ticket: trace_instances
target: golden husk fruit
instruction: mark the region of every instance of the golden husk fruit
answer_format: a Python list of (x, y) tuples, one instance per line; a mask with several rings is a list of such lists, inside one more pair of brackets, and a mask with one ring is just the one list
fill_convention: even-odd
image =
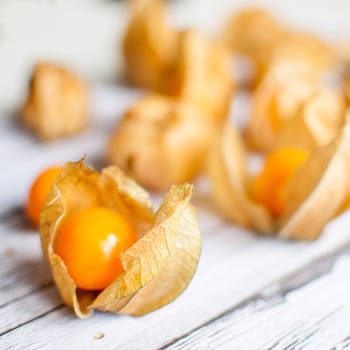
[(279, 223), (279, 236), (285, 238), (312, 240), (318, 237), (327, 223), (338, 214), (349, 197), (350, 187), (350, 181), (349, 177), (350, 169), (350, 120), (348, 119), (344, 127), (335, 139), (329, 144), (319, 148), (314, 151), (306, 163), (298, 170), (289, 184), (286, 193), (286, 210)]
[[(43, 253), (49, 262), (54, 280), (65, 303), (73, 308), (77, 316), (83, 318), (89, 316), (94, 309), (133, 315), (141, 315), (157, 309), (175, 299), (188, 285), (197, 267), (201, 248), (201, 239), (195, 211), (190, 203), (193, 187), (188, 184), (173, 186), (165, 197), (157, 213), (153, 212), (148, 194), (131, 179), (115, 166), (106, 167), (100, 174), (88, 168), (81, 162), (69, 162), (63, 167), (44, 204), (41, 212), (40, 229)], [(96, 205), (107, 207), (118, 212), (129, 221), (138, 234), (139, 240), (120, 255), (124, 272), (106, 288), (100, 292), (91, 292), (78, 289), (67, 271), (65, 264), (55, 252), (55, 241), (65, 220), (73, 214), (87, 207)]]
[(178, 184), (189, 180), (202, 171), (206, 160), (207, 153), (211, 143), (213, 134), (213, 123), (207, 118), (203, 117), (203, 112), (191, 103), (180, 101), (159, 95), (149, 95), (144, 97), (139, 101), (125, 114), (114, 133), (108, 146), (107, 155), (110, 162), (119, 166), (134, 178), (142, 184), (156, 190), (163, 190), (174, 184)]
[(298, 68), (292, 65), (288, 68), (287, 64), (279, 64), (271, 69), (253, 95), (251, 109), (245, 133), (247, 142), (250, 147), (259, 151), (267, 151), (281, 146), (300, 147), (312, 150), (331, 141), (344, 123), (345, 106), (343, 97), (332, 89), (320, 86), (318, 82), (304, 70), (302, 66)]
[(26, 127), (31, 130), (42, 140), (51, 140), (74, 134), (80, 131), (87, 126), (89, 118), (87, 89), (83, 81), (66, 69), (57, 65), (49, 63), (40, 63), (35, 66), (32, 77), (27, 98), (19, 113), (21, 120)]
[(340, 214), (348, 202), (350, 190), (350, 181), (348, 175), (350, 171), (350, 122), (349, 118), (333, 140), (329, 144), (316, 148), (310, 155), (308, 160), (297, 171), (292, 177), (286, 189), (286, 209), (283, 215), (277, 220), (273, 220), (269, 213), (260, 205), (249, 197), (249, 178), (247, 174), (245, 148), (235, 127), (227, 126), (217, 140), (216, 146), (211, 153), (208, 168), (208, 173), (212, 184), (214, 197), (224, 216), (240, 225), (254, 229), (259, 233), (274, 233), (282, 238), (312, 240), (318, 237), (329, 220)]
[(123, 52), (125, 60), (127, 75), (132, 83), (138, 86), (158, 91), (161, 87), (161, 82), (165, 73), (173, 62), (177, 46), (177, 33), (167, 24), (164, 12), (164, 3), (160, 0), (135, 0), (131, 2), (133, 12), (124, 37), (123, 46)]

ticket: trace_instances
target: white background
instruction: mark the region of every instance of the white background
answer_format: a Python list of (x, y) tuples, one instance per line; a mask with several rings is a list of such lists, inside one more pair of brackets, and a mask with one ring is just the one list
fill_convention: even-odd
[[(119, 44), (128, 16), (126, 1), (118, 2), (109, 0), (0, 0), (0, 112), (16, 106), (23, 97), (32, 66), (37, 60), (48, 59), (64, 63), (72, 67), (91, 80), (113, 81), (121, 67)], [(236, 9), (243, 5), (262, 4), (283, 18), (289, 23), (311, 31), (318, 31), (329, 40), (350, 38), (350, 0), (283, 0), (244, 1), (240, 0), (176, 0), (171, 3), (169, 11), (173, 22), (178, 26), (196, 26), (215, 33), (220, 29), (228, 16)]]

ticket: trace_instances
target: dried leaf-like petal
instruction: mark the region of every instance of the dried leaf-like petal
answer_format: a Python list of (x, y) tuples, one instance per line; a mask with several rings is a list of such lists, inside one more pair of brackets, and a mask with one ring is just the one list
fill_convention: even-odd
[(271, 69), (253, 95), (252, 107), (246, 130), (246, 135), (249, 146), (256, 150), (265, 151), (283, 146), (294, 147), (302, 147), (310, 150), (330, 142), (344, 123), (345, 106), (343, 96), (329, 88), (322, 87), (300, 66), (297, 71), (292, 72), (283, 64), (279, 64)]
[(168, 303), (176, 297), (185, 289), (196, 269), (200, 253), (200, 238), (198, 225), (193, 207), (188, 203), (192, 192), (192, 185), (182, 185), (171, 189), (163, 201), (155, 217), (155, 223), (148, 233), (123, 254), (121, 261), (126, 272), (101, 293), (91, 306), (100, 310), (136, 315), (141, 315), (154, 310)]
[(127, 112), (115, 132), (108, 147), (108, 158), (110, 162), (119, 166), (141, 183), (154, 189), (166, 189), (172, 184), (178, 184), (188, 180), (197, 175), (203, 168), (213, 135), (213, 123), (207, 118), (203, 118), (203, 112), (193, 105), (184, 101), (179, 101), (159, 95), (148, 95), (142, 99)]
[(273, 233), (274, 227), (272, 218), (266, 209), (251, 199), (248, 194), (248, 187), (249, 179), (248, 172), (246, 168), (246, 157), (244, 145), (237, 130), (232, 126), (226, 125), (213, 148), (209, 158), (207, 171), (212, 184), (214, 197), (218, 205), (226, 217), (236, 223), (243, 226), (255, 229), (259, 232), (267, 234)]
[(38, 135), (39, 139), (50, 140), (74, 134), (80, 131), (88, 125), (88, 96), (85, 84), (71, 72), (64, 68), (50, 63), (40, 63), (35, 66), (31, 82), (27, 99), (22, 107), (20, 111), (20, 116), (24, 125)]
[(350, 121), (348, 120), (341, 132), (335, 140), (329, 144), (318, 149), (311, 155), (309, 159), (297, 172), (290, 183), (287, 190), (286, 199), (287, 208), (285, 214), (281, 217), (279, 235), (284, 238), (301, 239), (306, 239), (311, 240), (317, 238), (326, 224), (338, 213), (349, 194), (350, 182), (349, 178), (350, 166)]
[(172, 70), (165, 78), (166, 80), (165, 84), (169, 86), (166, 90), (172, 95), (184, 100), (190, 101), (199, 107), (216, 122), (222, 122), (227, 118), (233, 91), (233, 87), (232, 72), (229, 53), (221, 43), (209, 38), (195, 30), (189, 30), (181, 33), (179, 39), (179, 46), (176, 61)]
[[(55, 282), (65, 303), (73, 307), (77, 316), (82, 318), (89, 316), (94, 308), (108, 311), (139, 315), (152, 311), (171, 301), (183, 291), (193, 276), (199, 259), (201, 243), (199, 229), (195, 213), (189, 202), (192, 192), (192, 186), (187, 184), (172, 188), (155, 216), (154, 215), (148, 194), (132, 180), (124, 175), (117, 167), (108, 167), (100, 174), (88, 168), (81, 161), (76, 163), (67, 163), (63, 168), (48, 196), (41, 212), (40, 228), (43, 252), (49, 261)], [(133, 225), (139, 236), (139, 240), (125, 252), (121, 258), (124, 271), (113, 283), (100, 293), (87, 291), (78, 289), (68, 272), (64, 262), (54, 251), (55, 241), (65, 220), (73, 214), (88, 206), (101, 205), (112, 209), (120, 213)]]
[(163, 2), (159, 0), (132, 0), (133, 13), (124, 38), (123, 49), (127, 72), (129, 78), (133, 84), (154, 90), (159, 90), (162, 77), (164, 73), (172, 63), (176, 54), (177, 34), (167, 23), (164, 14)]
[(277, 134), (279, 133), (284, 123), (294, 117), (299, 111), (304, 103), (314, 94), (317, 87), (315, 80), (311, 77), (300, 67), (296, 71), (281, 63), (272, 67), (259, 86), (253, 94), (251, 110), (245, 132), (248, 145), (255, 150), (264, 151), (270, 150), (275, 146)]

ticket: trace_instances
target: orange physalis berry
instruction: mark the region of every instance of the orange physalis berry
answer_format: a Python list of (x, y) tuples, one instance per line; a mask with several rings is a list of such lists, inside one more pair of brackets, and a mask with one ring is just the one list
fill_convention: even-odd
[(54, 166), (56, 167), (51, 167), (42, 172), (36, 179), (31, 187), (27, 201), (26, 211), (28, 217), (33, 224), (37, 226), (39, 222), (39, 216), (41, 208), (51, 187), (53, 183), (57, 177), (61, 169), (62, 168), (58, 166)]
[(71, 277), (79, 288), (89, 290), (101, 290), (108, 286), (116, 277), (123, 272), (120, 257), (120, 253), (126, 250), (138, 239), (133, 229), (124, 218), (117, 213), (110, 209), (102, 207), (90, 207), (72, 215), (63, 225), (59, 232), (55, 246), (55, 251), (63, 260)]
[(306, 150), (294, 148), (281, 148), (271, 152), (266, 158), (263, 169), (260, 175), (257, 176), (253, 183), (252, 190), (252, 194), (253, 198), (267, 207), (274, 216), (278, 217), (285, 211), (285, 194), (287, 186), (294, 174), (306, 160), (308, 156), (308, 152)]

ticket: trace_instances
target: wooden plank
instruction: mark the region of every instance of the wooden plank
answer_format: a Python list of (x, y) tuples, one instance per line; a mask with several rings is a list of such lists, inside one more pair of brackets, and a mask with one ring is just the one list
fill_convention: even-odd
[(273, 296), (259, 299), (243, 308), (239, 309), (196, 331), (172, 345), (168, 349), (201, 349), (205, 348), (236, 349), (328, 349), (344, 349), (350, 347), (350, 304), (349, 295), (350, 281), (348, 277), (350, 265), (350, 254), (339, 260), (332, 271), (309, 284), (303, 287), (284, 294), (273, 293)]
[[(7, 349), (15, 344), (19, 348), (26, 346), (27, 349), (46, 346), (48, 339), (58, 347), (66, 347), (68, 342), (76, 348), (114, 348), (123, 349), (134, 348), (153, 349), (164, 345), (173, 339), (178, 338), (256, 293), (264, 287), (309, 263), (320, 256), (328, 254), (349, 241), (348, 233), (344, 227), (349, 217), (343, 216), (333, 222), (320, 240), (312, 244), (305, 243), (283, 242), (272, 239), (259, 238), (231, 226), (225, 226), (204, 234), (203, 253), (198, 272), (186, 292), (173, 303), (158, 311), (140, 318), (135, 318), (97, 313), (85, 321), (77, 320), (67, 308), (58, 310), (5, 334), (0, 341), (1, 348)], [(93, 335), (100, 330), (106, 336), (97, 342)], [(45, 337), (37, 337), (38, 332), (45, 327)]]
[(39, 236), (35, 230), (27, 229), (22, 230), (6, 228), (0, 226), (0, 238), (2, 242), (0, 249), (0, 307), (12, 301), (35, 291), (38, 291), (52, 281), (50, 271), (43, 261), (41, 252)]
[(19, 299), (15, 299), (10, 303), (0, 306), (0, 320), (2, 320), (0, 324), (0, 334), (3, 334), (26, 323), (58, 308), (63, 305), (62, 301), (55, 286), (52, 284), (32, 293), (27, 294), (26, 296)]

